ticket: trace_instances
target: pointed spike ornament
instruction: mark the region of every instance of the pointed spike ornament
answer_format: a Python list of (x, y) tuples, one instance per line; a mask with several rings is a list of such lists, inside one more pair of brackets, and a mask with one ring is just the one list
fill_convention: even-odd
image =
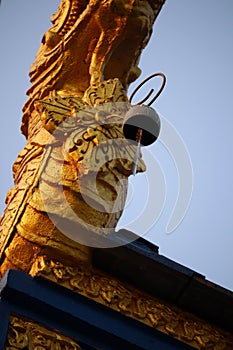
[(133, 162), (132, 167), (132, 173), (135, 177), (136, 174), (138, 162), (139, 155), (140, 153), (141, 145), (142, 129), (138, 129), (137, 137), (136, 138), (137, 146)]

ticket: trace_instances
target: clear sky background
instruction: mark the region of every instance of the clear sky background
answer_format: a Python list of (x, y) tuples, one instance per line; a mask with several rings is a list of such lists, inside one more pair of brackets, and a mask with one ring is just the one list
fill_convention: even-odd
[[(178, 178), (176, 169), (171, 157), (161, 143), (157, 142), (151, 149), (165, 175), (167, 187), (167, 195), (163, 212), (145, 237), (160, 247), (160, 253), (204, 275), (210, 280), (233, 291), (233, 213), (232, 209), (233, 195), (233, 168), (232, 164), (233, 136), (233, 0), (167, 0), (155, 23), (153, 35), (141, 58), (140, 65), (142, 72), (140, 80), (152, 73), (162, 71), (167, 75), (167, 84), (163, 93), (154, 105), (155, 109), (170, 122), (182, 137), (190, 155), (194, 176), (193, 194), (189, 208), (182, 222), (174, 232), (167, 234), (165, 229), (175, 203), (178, 191)], [(26, 100), (26, 91), (29, 86), (28, 71), (38, 49), (42, 35), (50, 26), (49, 16), (56, 11), (60, 0), (2, 0), (0, 11), (0, 32), (1, 54), (0, 62), (1, 92), (0, 100), (1, 120), (0, 159), (1, 174), (0, 199), (0, 212), (4, 211), (4, 200), (7, 190), (13, 186), (11, 167), (19, 151), (23, 148), (25, 141), (19, 130), (22, 116), (21, 109)], [(119, 225), (123, 227), (137, 215), (143, 221), (144, 202), (148, 193), (144, 180), (140, 176), (131, 180), (131, 200)], [(152, 161), (147, 167), (156, 183), (156, 170)], [(148, 209), (153, 216), (153, 204)]]

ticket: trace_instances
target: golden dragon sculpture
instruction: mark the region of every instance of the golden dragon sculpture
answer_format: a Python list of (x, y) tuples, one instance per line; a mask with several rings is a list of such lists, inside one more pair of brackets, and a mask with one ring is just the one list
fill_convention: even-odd
[[(23, 110), (22, 132), (27, 137), (27, 143), (13, 165), (14, 187), (7, 194), (5, 212), (1, 219), (1, 265), (0, 274), (3, 275), (7, 269), (14, 268), (29, 272), (33, 263), (39, 255), (45, 255), (75, 264), (79, 259), (88, 261), (90, 249), (95, 243), (85, 241), (90, 231), (92, 239), (100, 234), (104, 229), (104, 235), (114, 229), (122, 213), (127, 191), (127, 179), (131, 173), (135, 147), (124, 138), (122, 127), (125, 115), (130, 106), (127, 97), (127, 87), (141, 74), (138, 65), (141, 52), (150, 38), (154, 21), (164, 2), (163, 0), (62, 0), (57, 13), (51, 17), (52, 27), (44, 34), (40, 48), (30, 70), (31, 87), (28, 91), (28, 99)], [(145, 165), (140, 158), (136, 171), (144, 171)], [(64, 227), (72, 230), (71, 236), (63, 232)], [(73, 239), (76, 233), (80, 235), (79, 239)]]

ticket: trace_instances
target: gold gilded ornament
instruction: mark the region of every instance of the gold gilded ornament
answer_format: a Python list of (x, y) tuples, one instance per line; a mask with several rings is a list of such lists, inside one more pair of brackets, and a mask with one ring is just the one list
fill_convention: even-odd
[[(130, 174), (135, 151), (135, 147), (124, 138), (122, 129), (123, 113), (128, 107), (125, 94), (118, 79), (96, 84), (87, 90), (83, 98), (55, 96), (35, 103), (36, 110), (41, 119), (42, 129), (23, 150), (16, 161), (14, 166), (17, 182), (17, 186), (8, 194), (8, 204), (2, 222), (2, 248), (6, 257), (2, 267), (3, 274), (10, 266), (19, 268), (27, 272), (37, 255), (43, 253), (53, 256), (62, 253), (65, 259), (89, 260), (90, 249), (83, 246), (94, 246), (98, 244), (93, 237), (87, 238), (89, 232), (104, 234), (113, 231), (122, 212), (125, 200), (127, 188), (127, 179)], [(138, 164), (138, 171), (143, 171), (145, 167), (142, 161)], [(15, 236), (9, 246), (5, 249), (10, 240), (8, 235)], [(108, 103), (101, 103), (105, 98), (107, 93)], [(95, 104), (90, 106), (87, 102)], [(119, 93), (113, 94), (113, 90)]]
[[(35, 60), (30, 69), (30, 79), (32, 84), (28, 92), (29, 97), (24, 107), (22, 130), (27, 139), (27, 144), (20, 153), (13, 166), (14, 188), (8, 192), (6, 201), (7, 205), (0, 224), (1, 239), (0, 244), (1, 263), (0, 276), (10, 268), (20, 269), (28, 273), (38, 255), (44, 254), (75, 265), (80, 260), (90, 262), (91, 249), (87, 246), (96, 246), (95, 236), (91, 235), (91, 240), (85, 241), (89, 231), (98, 234), (103, 231), (105, 236), (114, 229), (122, 213), (127, 191), (127, 179), (130, 173), (134, 159), (135, 148), (124, 139), (122, 126), (125, 115), (130, 105), (126, 94), (128, 85), (139, 76), (140, 71), (137, 66), (141, 52), (150, 38), (153, 23), (161, 8), (164, 1), (112, 0), (62, 0), (57, 13), (51, 17), (53, 25), (45, 34)], [(138, 164), (137, 171), (144, 171), (145, 167), (141, 159)], [(77, 234), (82, 238), (73, 237)]]
[(80, 346), (74, 341), (70, 338), (61, 334), (57, 331), (49, 329), (37, 323), (27, 319), (20, 316), (15, 315), (10, 317), (10, 324), (9, 324), (7, 341), (5, 347), (6, 350), (19, 349), (24, 349), (31, 350), (38, 349), (49, 350), (53, 349), (62, 350), (64, 349), (69, 350), (81, 350)]
[(41, 255), (34, 264), (30, 273), (34, 276), (40, 276), (63, 286), (109, 307), (141, 322), (192, 346), (197, 349), (231, 350), (233, 345), (233, 336), (229, 333), (169, 303), (158, 298), (154, 297), (131, 286), (126, 283), (113, 278), (82, 263), (80, 263), (78, 267), (66, 266), (57, 261), (50, 260)]
[[(30, 79), (32, 84), (28, 92), (28, 99), (23, 110), (22, 132), (27, 137), (27, 143), (13, 165), (14, 187), (8, 193), (6, 200), (6, 208), (0, 224), (1, 277), (9, 268), (20, 269), (34, 276), (41, 276), (83, 295), (172, 336), (198, 349), (231, 350), (233, 342), (232, 336), (218, 328), (188, 313), (99, 272), (91, 267), (91, 248), (63, 232), (58, 223), (70, 223), (72, 228), (85, 239), (90, 231), (98, 237), (100, 229), (107, 229), (104, 233), (108, 235), (108, 229), (114, 229), (123, 210), (127, 189), (127, 179), (131, 172), (135, 149), (124, 139), (122, 127), (124, 119), (130, 105), (127, 98), (127, 89), (130, 83), (137, 79), (140, 73), (138, 66), (140, 55), (149, 40), (154, 22), (164, 2), (163, 0), (62, 0), (57, 13), (51, 17), (53, 25), (45, 34), (35, 60), (30, 69)], [(11, 317), (6, 349), (34, 348), (43, 346), (48, 349), (55, 348), (80, 349), (79, 345), (61, 334), (18, 316)], [(145, 171), (144, 164), (139, 156), (137, 171)], [(68, 203), (75, 216), (74, 220), (64, 203)]]

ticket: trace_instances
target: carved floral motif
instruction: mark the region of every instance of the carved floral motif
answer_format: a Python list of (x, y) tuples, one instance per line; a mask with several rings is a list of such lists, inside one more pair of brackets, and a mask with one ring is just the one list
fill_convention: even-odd
[(233, 336), (217, 327), (208, 323), (193, 315), (157, 298), (151, 296), (109, 276), (88, 267), (84, 264), (80, 264), (79, 267), (65, 266), (60, 263), (40, 257), (33, 266), (31, 273), (34, 276), (41, 276), (109, 307), (128, 316), (136, 319), (140, 321), (188, 344), (198, 349), (229, 350), (233, 349)]
[(29, 350), (49, 350), (53, 349), (60, 350), (81, 350), (80, 346), (74, 341), (70, 338), (61, 334), (57, 331), (48, 329), (45, 327), (32, 321), (22, 318), (19, 316), (11, 316), (10, 321), (8, 332), (8, 338), (5, 347), (6, 350), (20, 349)]

